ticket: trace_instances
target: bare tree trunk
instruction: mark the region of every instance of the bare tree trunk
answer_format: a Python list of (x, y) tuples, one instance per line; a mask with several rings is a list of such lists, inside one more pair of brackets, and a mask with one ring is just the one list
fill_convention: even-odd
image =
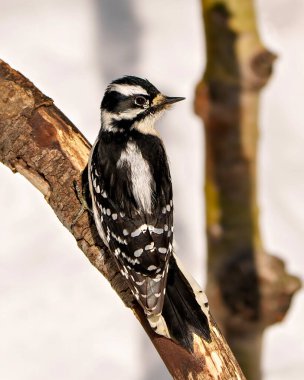
[(265, 253), (260, 235), (256, 194), (256, 157), (258, 137), (257, 125), (259, 102), (259, 92), (269, 79), (275, 55), (264, 48), (257, 33), (253, 1), (249, 0), (202, 0), (207, 50), (207, 64), (204, 76), (197, 87), (195, 105), (196, 112), (204, 122), (206, 141), (206, 173), (205, 186), (208, 250), (208, 295), (215, 315), (244, 372), (248, 379), (257, 380), (261, 378), (260, 367), (261, 347), (263, 331), (265, 327), (283, 319), (288, 309), (293, 294), (301, 286), (298, 279), (286, 273), (283, 262), (277, 258)]
[(124, 281), (111, 257), (98, 236), (94, 223), (86, 211), (74, 227), (72, 223), (82, 206), (77, 196), (73, 183), (76, 180), (81, 188), (81, 174), (87, 163), (90, 149), (90, 145), (84, 137), (53, 103), (53, 101), (40, 92), (32, 83), (5, 63), (0, 60), (0, 161), (16, 172), (25, 176), (43, 195), (56, 214), (61, 223), (74, 235), (78, 245), (92, 263), (107, 279), (123, 301), (133, 312), (144, 328), (168, 369), (174, 379), (194, 379), (241, 380), (245, 379), (234, 357), (211, 317), (210, 326), (211, 341), (206, 341), (194, 335), (194, 345), (188, 349), (171, 340), (156, 334), (149, 325), (142, 310), (135, 301), (129, 289)]

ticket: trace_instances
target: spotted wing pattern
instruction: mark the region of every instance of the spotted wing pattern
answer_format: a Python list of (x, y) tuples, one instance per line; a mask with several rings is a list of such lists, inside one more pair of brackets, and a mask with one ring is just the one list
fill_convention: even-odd
[(122, 274), (127, 280), (132, 292), (147, 314), (157, 314), (161, 312), (163, 305), (166, 286), (169, 259), (172, 252), (173, 228), (173, 214), (172, 191), (171, 186), (165, 199), (156, 203), (152, 213), (147, 215), (135, 209), (130, 210), (121, 208), (121, 205), (114, 202), (106, 191), (101, 167), (97, 167), (96, 162), (100, 162), (93, 158), (96, 153), (94, 148), (89, 165), (89, 176), (90, 190), (92, 197), (94, 216), (95, 221), (100, 235), (114, 256)]

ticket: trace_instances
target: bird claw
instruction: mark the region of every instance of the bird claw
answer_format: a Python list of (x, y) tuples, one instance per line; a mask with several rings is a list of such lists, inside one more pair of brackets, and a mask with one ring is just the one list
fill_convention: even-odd
[(76, 216), (73, 220), (70, 227), (73, 228), (85, 211), (89, 211), (92, 215), (93, 213), (92, 209), (88, 206), (88, 201), (87, 203), (86, 195), (84, 187), (81, 189), (79, 186), (77, 181), (75, 180), (73, 180), (73, 185), (75, 192), (76, 195), (78, 199), (81, 204), (81, 207), (78, 212)]

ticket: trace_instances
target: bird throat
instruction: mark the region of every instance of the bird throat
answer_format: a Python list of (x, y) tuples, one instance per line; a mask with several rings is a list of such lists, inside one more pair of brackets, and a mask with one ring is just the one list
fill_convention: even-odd
[(139, 132), (146, 135), (151, 135), (155, 136), (160, 137), (158, 132), (155, 127), (155, 121), (161, 116), (159, 112), (158, 114), (152, 114), (147, 116), (143, 119), (134, 123), (132, 127)]

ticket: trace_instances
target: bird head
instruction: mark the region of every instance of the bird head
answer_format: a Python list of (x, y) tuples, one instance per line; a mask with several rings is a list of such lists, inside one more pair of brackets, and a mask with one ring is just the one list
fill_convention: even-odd
[(186, 99), (182, 97), (169, 97), (164, 95), (153, 85), (147, 80), (132, 76), (125, 76), (125, 77), (115, 80), (108, 86), (101, 104), (101, 121), (102, 123), (101, 130), (111, 132), (123, 132), (134, 129), (146, 134), (155, 134), (154, 123), (162, 114), (166, 110), (174, 103)]

